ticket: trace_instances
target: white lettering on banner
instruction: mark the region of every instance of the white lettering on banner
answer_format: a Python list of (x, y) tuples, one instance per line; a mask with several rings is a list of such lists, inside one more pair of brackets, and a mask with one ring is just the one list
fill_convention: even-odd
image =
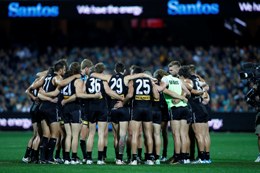
[(107, 6), (101, 6), (90, 5), (92, 6), (86, 5), (77, 5), (76, 9), (77, 7), (78, 14), (83, 15), (103, 15), (110, 14), (108, 15), (119, 14), (127, 14), (137, 16), (141, 15), (143, 12), (143, 7), (141, 6), (115, 6), (111, 5)]
[(260, 4), (253, 3), (253, 10), (259, 12), (260, 12)]
[(211, 127), (215, 130), (219, 130), (223, 125), (223, 119), (210, 119), (212, 120), (208, 122), (209, 127)]
[(26, 118), (8, 118), (10, 119), (1, 118), (0, 121), (0, 127), (22, 127), (24, 129), (29, 129), (32, 125), (32, 123), (30, 119)]
[(254, 2), (251, 3), (247, 2), (238, 2), (238, 6), (239, 4), (240, 11), (245, 12), (260, 12), (260, 4), (258, 4)]
[(0, 121), (0, 127), (6, 127), (7, 125), (7, 120), (5, 118), (1, 118)]

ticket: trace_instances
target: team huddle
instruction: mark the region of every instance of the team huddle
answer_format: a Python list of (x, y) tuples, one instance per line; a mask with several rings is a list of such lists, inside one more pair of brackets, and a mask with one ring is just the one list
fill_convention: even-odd
[[(105, 65), (101, 63), (93, 64), (90, 60), (84, 59), (81, 63), (73, 62), (68, 66), (66, 60), (60, 59), (49, 70), (38, 73), (36, 79), (26, 91), (33, 102), (30, 113), (32, 117), (33, 129), (33, 135), (28, 143), (25, 155), (22, 160), (27, 163), (54, 164), (94, 164), (93, 160), (97, 160), (97, 165), (104, 165), (107, 155), (108, 131), (108, 123), (112, 123), (114, 140), (115, 164), (120, 165), (137, 165), (143, 163), (149, 165), (159, 164), (165, 162), (170, 164), (211, 163), (210, 156), (210, 140), (208, 123), (209, 117), (207, 106), (209, 99), (208, 91), (209, 87), (203, 78), (195, 73), (195, 68), (192, 64), (183, 66), (177, 61), (172, 61), (168, 66), (168, 72), (160, 69), (152, 73), (134, 65), (130, 69), (130, 74), (126, 75), (126, 69), (123, 63), (115, 63), (114, 74), (104, 74)], [(174, 143), (174, 154), (167, 160), (168, 137), (168, 121), (170, 126)], [(92, 158), (92, 154), (96, 130), (98, 134), (98, 158)], [(198, 156), (195, 160), (194, 151), (194, 143), (197, 143)], [(82, 161), (77, 154), (79, 144), (83, 155)], [(123, 160), (126, 147), (127, 161)], [(144, 148), (145, 157), (142, 159), (142, 148)], [(62, 160), (60, 155), (62, 150)]]

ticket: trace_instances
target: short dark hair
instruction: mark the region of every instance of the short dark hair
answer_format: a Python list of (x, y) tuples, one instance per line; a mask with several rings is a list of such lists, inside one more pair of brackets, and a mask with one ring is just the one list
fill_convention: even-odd
[(92, 73), (97, 72), (95, 70), (95, 66), (91, 66), (89, 69), (89, 75), (88, 73), (89, 77)]
[(64, 64), (63, 62), (59, 61), (55, 63), (54, 66), (54, 71), (57, 72), (61, 69), (63, 69), (65, 65)]
[(72, 62), (69, 67), (69, 71), (71, 75), (78, 74), (80, 73), (80, 64), (77, 62)]
[(178, 61), (171, 61), (168, 65), (168, 67), (173, 67), (171, 66), (178, 65), (176, 66), (181, 67), (181, 63)]
[(84, 59), (81, 63), (81, 69), (83, 69), (87, 67), (89, 68), (93, 66), (93, 65), (92, 61), (88, 59)]
[(55, 64), (60, 62), (61, 63), (66, 67), (66, 70), (68, 68), (68, 64), (66, 59), (64, 57), (63, 59), (59, 59)]
[(144, 72), (143, 71), (143, 69), (141, 67), (137, 66), (133, 69), (133, 74), (136, 74)]
[(190, 64), (189, 67), (190, 72), (195, 72), (196, 67), (195, 66), (194, 64)]
[(100, 62), (99, 64), (98, 62), (95, 66), (95, 72), (98, 73), (102, 73), (105, 69), (105, 65), (104, 64)]
[(156, 79), (160, 80), (165, 76), (169, 75), (167, 72), (161, 69), (159, 69), (155, 71), (153, 75)]
[(54, 72), (54, 67), (49, 67), (47, 74), (53, 74)]
[(178, 74), (181, 76), (183, 76), (185, 78), (190, 78), (191, 74), (190, 76), (190, 66), (184, 65), (186, 66), (182, 66), (180, 69)]
[(124, 64), (120, 63), (116, 63), (115, 65), (115, 69), (116, 73), (123, 73), (125, 71), (125, 67)]

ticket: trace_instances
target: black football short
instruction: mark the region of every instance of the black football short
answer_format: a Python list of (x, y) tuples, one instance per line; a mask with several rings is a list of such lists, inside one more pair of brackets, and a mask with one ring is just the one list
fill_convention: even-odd
[(97, 110), (95, 111), (91, 110), (87, 115), (87, 121), (92, 123), (101, 122), (107, 122), (108, 120), (108, 111), (104, 110)]
[(163, 107), (165, 108), (161, 108), (161, 112), (162, 116), (161, 121), (165, 122), (169, 121), (170, 117), (169, 116), (169, 111), (167, 107)]
[(64, 122), (65, 124), (70, 123), (81, 123), (81, 110), (79, 109), (80, 110), (76, 110), (68, 113), (64, 113)]
[(30, 109), (30, 113), (32, 121), (32, 123), (40, 123), (41, 121), (41, 117), (39, 112), (39, 108), (40, 104), (38, 103), (33, 102), (33, 103)]
[(112, 109), (110, 113), (111, 121), (111, 122), (116, 123), (127, 121), (130, 121), (130, 112), (129, 107), (123, 107), (116, 109)]
[(191, 105), (192, 119), (192, 123), (204, 123), (208, 122), (209, 118), (208, 112), (206, 108), (202, 103), (191, 101), (189, 101), (190, 107)]
[(170, 120), (188, 120), (189, 114), (190, 116), (190, 112), (188, 108), (188, 107), (172, 107), (170, 113)]
[(45, 121), (49, 124), (56, 122), (59, 122), (59, 116), (58, 109), (56, 109), (56, 104), (47, 102), (43, 102), (39, 108), (39, 111), (41, 115), (41, 120), (47, 120)]
[(156, 109), (152, 110), (152, 116), (154, 125), (155, 124), (159, 124), (160, 126), (162, 119), (162, 113), (160, 109)]
[(152, 108), (150, 107), (134, 107), (133, 109), (132, 107), (131, 114), (131, 120), (139, 121), (150, 122), (151, 120), (151, 123), (153, 119), (152, 114)]

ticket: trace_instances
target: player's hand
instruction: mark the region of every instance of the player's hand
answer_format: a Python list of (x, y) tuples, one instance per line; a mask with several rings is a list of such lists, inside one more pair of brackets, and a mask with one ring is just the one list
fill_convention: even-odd
[(152, 79), (151, 77), (152, 82), (156, 84), (158, 81), (158, 79), (152, 77)]
[(33, 97), (35, 98), (33, 99), (35, 102), (39, 102), (41, 100), (37, 97)]
[(81, 78), (81, 75), (80, 74), (76, 74), (73, 76), (77, 79)]
[(95, 93), (95, 98), (101, 99), (102, 97), (102, 96), (101, 92), (97, 92), (99, 93)]
[(123, 102), (121, 101), (117, 101), (117, 102), (114, 106), (115, 109), (117, 109), (121, 107), (123, 107)]
[(66, 103), (66, 100), (64, 98), (61, 102), (61, 104), (63, 107)]
[(58, 102), (58, 98), (56, 97), (52, 99), (51, 102), (56, 103)]
[(182, 100), (178, 99), (172, 99), (172, 103), (175, 104), (177, 104)]
[(186, 103), (188, 102), (188, 99), (185, 97), (184, 96), (181, 100)]
[(42, 87), (39, 89), (39, 93), (44, 94), (42, 93), (46, 93), (45, 92)]

